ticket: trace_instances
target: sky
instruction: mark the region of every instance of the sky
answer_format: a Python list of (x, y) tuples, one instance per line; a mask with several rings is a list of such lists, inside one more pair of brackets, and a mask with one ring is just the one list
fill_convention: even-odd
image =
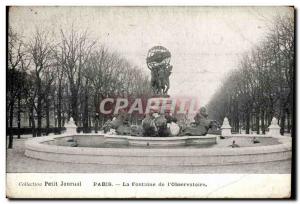
[(165, 46), (171, 53), (171, 65), (173, 65), (173, 71), (170, 77), (170, 88), (168, 92), (170, 96), (189, 96), (197, 98), (201, 106), (206, 105), (231, 70), (238, 68), (238, 63), (244, 53), (260, 43), (264, 38), (275, 16), (288, 14), (294, 10), (287, 7), (11, 7), (9, 14), (9, 25), (28, 40), (37, 28), (46, 31), (56, 39), (61, 28), (68, 30), (73, 25), (78, 31), (87, 30), (91, 39), (97, 39), (99, 43), (103, 44), (111, 50), (116, 52), (144, 71), (150, 78), (150, 71), (147, 67), (146, 62), (147, 53), (150, 48), (157, 45)]

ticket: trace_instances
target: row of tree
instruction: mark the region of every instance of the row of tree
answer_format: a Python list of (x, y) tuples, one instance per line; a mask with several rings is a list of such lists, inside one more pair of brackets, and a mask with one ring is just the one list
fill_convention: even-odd
[(278, 119), (282, 134), (286, 131), (290, 132), (293, 123), (294, 105), (294, 88), (295, 82), (294, 78), (295, 60), (295, 55), (294, 24), (294, 20), (293, 16), (278, 16), (269, 28), (268, 32), (264, 39), (248, 53), (246, 53), (240, 61), (238, 69), (233, 70), (228, 76), (220, 88), (215, 94), (208, 105), (209, 113), (211, 117), (217, 119), (221, 124), (225, 116), (229, 118), (230, 123), (236, 133), (242, 129), (246, 130), (247, 135), (252, 130), (256, 131), (259, 135), (260, 131), (264, 134), (273, 117)]
[[(50, 120), (55, 118), (55, 125), (59, 128), (63, 127), (65, 120), (73, 117), (77, 125), (88, 131), (92, 124), (98, 128), (98, 123), (103, 117), (96, 112), (99, 102), (104, 98), (110, 96), (144, 96), (151, 93), (150, 83), (148, 78), (140, 69), (121, 57), (115, 53), (110, 51), (98, 42), (91, 40), (86, 32), (77, 31), (73, 28), (68, 31), (61, 29), (59, 35), (51, 39), (48, 33), (37, 30), (30, 39), (26, 39), (18, 34), (10, 27), (8, 32), (7, 77), (7, 114), (8, 129), (14, 126), (16, 120), (18, 129), (24, 121), (21, 121), (21, 115), (25, 114), (29, 116), (28, 125), (32, 130), (33, 137), (42, 135), (42, 128), (50, 128)], [(13, 140), (13, 136), (11, 132), (9, 135), (9, 148), (12, 148)]]

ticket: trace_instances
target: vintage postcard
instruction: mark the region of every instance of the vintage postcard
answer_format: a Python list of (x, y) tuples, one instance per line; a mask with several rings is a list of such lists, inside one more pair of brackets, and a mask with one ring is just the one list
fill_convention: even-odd
[(7, 127), (6, 164), (6, 196), (10, 199), (56, 198), (94, 199), (117, 198), (137, 199), (141, 198), (216, 199), (266, 198), (287, 199), (294, 197), (293, 185), (294, 181), (293, 163), (295, 127), (295, 11), (293, 6), (260, 7), (256, 6), (240, 7), (187, 7), (161, 6), (157, 7), (67, 6), (9, 6), (7, 10), (6, 123)]

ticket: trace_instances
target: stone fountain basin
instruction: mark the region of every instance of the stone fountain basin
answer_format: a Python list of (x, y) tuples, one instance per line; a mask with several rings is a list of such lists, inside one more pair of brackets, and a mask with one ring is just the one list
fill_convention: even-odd
[[(59, 135), (33, 138), (26, 141), (25, 146), (25, 155), (32, 158), (50, 161), (60, 162), (83, 163), (95, 163), (103, 165), (143, 165), (150, 166), (154, 165), (165, 166), (199, 166), (222, 165), (267, 162), (285, 160), (290, 159), (292, 155), (291, 141), (291, 137), (280, 136), (276, 137), (280, 143), (275, 145), (250, 147), (234, 148), (188, 148), (184, 147), (170, 148), (166, 147), (152, 148), (143, 147), (141, 148), (101, 148), (81, 147), (59, 146), (48, 144), (58, 138), (69, 138), (75, 135), (69, 134), (71, 135)], [(97, 142), (102, 143), (105, 139), (105, 135), (90, 135), (78, 135), (81, 140), (85, 141), (84, 137), (88, 136), (92, 136), (95, 146)], [(165, 138), (148, 138), (152, 144), (156, 143), (158, 139), (164, 141)], [(145, 141), (140, 140), (145, 138), (136, 137), (139, 144), (145, 145)], [(180, 136), (181, 141), (184, 139)], [(243, 135), (240, 137), (248, 137)], [(256, 138), (261, 137), (255, 135)], [(130, 137), (128, 141), (129, 143), (131, 138)], [(109, 136), (110, 139), (114, 137)], [(167, 138), (171, 139), (175, 138)]]
[(104, 135), (104, 142), (108, 144), (120, 144), (132, 146), (151, 147), (175, 147), (189, 145), (207, 145), (216, 144), (217, 142), (217, 137), (216, 135), (204, 136), (191, 136), (169, 137), (137, 137), (131, 136), (111, 135)]

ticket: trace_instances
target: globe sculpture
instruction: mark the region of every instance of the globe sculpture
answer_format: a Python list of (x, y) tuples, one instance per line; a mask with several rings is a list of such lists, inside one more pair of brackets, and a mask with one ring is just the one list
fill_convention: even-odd
[(171, 55), (170, 51), (166, 48), (162, 46), (153, 46), (148, 52), (147, 59), (146, 57), (146, 62), (148, 67), (151, 71), (151, 86), (154, 94), (159, 95), (167, 95), (170, 86), (169, 77), (171, 73), (172, 67), (170, 64)]

